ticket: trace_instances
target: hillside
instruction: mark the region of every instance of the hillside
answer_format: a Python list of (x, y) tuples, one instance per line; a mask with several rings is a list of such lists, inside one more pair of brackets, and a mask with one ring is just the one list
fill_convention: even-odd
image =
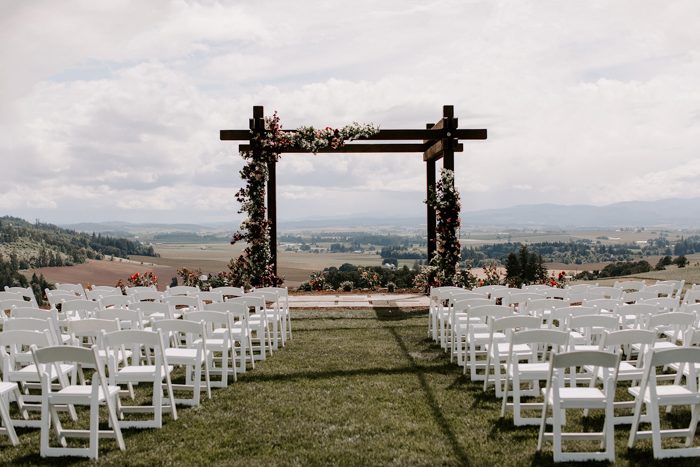
[(54, 225), (37, 222), (33, 224), (16, 217), (5, 216), (0, 218), (0, 254), (21, 269), (50, 266), (60, 266), (84, 263), (88, 259), (101, 259), (104, 255), (123, 257), (130, 255), (155, 256), (153, 248), (142, 244), (136, 241), (99, 234), (81, 233)]

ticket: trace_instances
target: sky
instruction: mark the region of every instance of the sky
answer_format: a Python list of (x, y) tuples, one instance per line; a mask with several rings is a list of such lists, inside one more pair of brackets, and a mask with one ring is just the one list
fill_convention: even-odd
[[(254, 105), (264, 105), (267, 113), (277, 110), (285, 129), (306, 125), (339, 127), (354, 121), (375, 123), (382, 128), (420, 128), (440, 118), (443, 104), (453, 104), (461, 128), (488, 128), (487, 141), (464, 141), (464, 152), (456, 155), (456, 181), (465, 211), (539, 203), (603, 205), (620, 201), (699, 197), (700, 189), (700, 2), (693, 0), (656, 1), (498, 0), (274, 1), (0, 0), (0, 154), (1, 160), (0, 213), (58, 223), (120, 220), (132, 222), (224, 222), (240, 220), (234, 194), (242, 184), (238, 171), (243, 166), (236, 143), (219, 141), (219, 129), (246, 129)], [(357, 155), (353, 154), (284, 155), (278, 166), (278, 218), (284, 220), (332, 217), (418, 217), (424, 214), (425, 169), (420, 154)]]

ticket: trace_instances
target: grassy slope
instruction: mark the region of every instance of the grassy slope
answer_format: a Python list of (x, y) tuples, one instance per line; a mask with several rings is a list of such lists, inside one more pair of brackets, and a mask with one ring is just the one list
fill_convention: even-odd
[[(100, 463), (112, 465), (186, 465), (199, 464), (237, 465), (540, 465), (552, 463), (551, 451), (535, 454), (537, 427), (514, 428), (510, 418), (498, 420), (500, 403), (491, 395), (483, 393), (480, 385), (470, 383), (439, 349), (426, 338), (426, 319), (423, 311), (401, 311), (388, 309), (379, 311), (295, 311), (295, 339), (270, 359), (240, 377), (239, 382), (223, 390), (215, 390), (213, 398), (197, 409), (181, 409), (177, 422), (167, 418), (162, 430), (130, 430), (126, 432), (127, 453), (119, 452), (111, 440), (101, 443)], [(22, 430), (20, 448), (9, 447), (5, 437), (0, 438), (0, 464), (30, 464), (42, 461), (38, 456), (38, 431)], [(626, 450), (627, 428), (616, 429), (617, 460), (620, 465), (647, 463), (651, 458), (650, 443), (644, 442), (634, 451)], [(697, 460), (680, 460), (675, 465), (697, 465)]]

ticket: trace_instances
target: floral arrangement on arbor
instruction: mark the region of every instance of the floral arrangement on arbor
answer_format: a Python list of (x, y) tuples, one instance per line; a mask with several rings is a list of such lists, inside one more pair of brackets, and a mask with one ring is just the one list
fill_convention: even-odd
[(238, 230), (233, 236), (231, 243), (245, 241), (247, 246), (239, 257), (231, 260), (228, 267), (240, 282), (235, 285), (254, 287), (281, 285), (282, 279), (274, 274), (271, 262), (270, 240), (270, 221), (267, 220), (265, 204), (266, 184), (269, 176), (267, 164), (279, 160), (280, 154), (288, 149), (301, 149), (314, 154), (325, 148), (337, 149), (349, 141), (378, 133), (378, 127), (372, 124), (364, 124), (354, 123), (339, 129), (327, 128), (318, 130), (310, 126), (301, 127), (291, 132), (284, 132), (276, 111), (272, 117), (265, 118), (265, 130), (253, 138), (252, 144), (258, 151), (241, 151), (240, 155), (246, 162), (240, 173), (246, 185), (236, 193), (236, 200), (242, 204), (239, 212), (246, 215)]
[(463, 269), (459, 267), (461, 248), (458, 237), (460, 222), (459, 216), (461, 207), (460, 196), (454, 185), (454, 172), (447, 169), (442, 169), (434, 190), (429, 191), (426, 203), (435, 209), (437, 222), (436, 231), (436, 250), (430, 261), (430, 266), (424, 266), (415, 281), (415, 285), (425, 290), (433, 286), (445, 286), (456, 285), (468, 287), (473, 287), (476, 283), (476, 279), (468, 269)]

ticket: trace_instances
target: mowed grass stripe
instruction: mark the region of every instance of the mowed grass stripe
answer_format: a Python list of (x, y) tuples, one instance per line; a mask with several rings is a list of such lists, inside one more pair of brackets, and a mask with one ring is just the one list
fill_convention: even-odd
[[(377, 309), (373, 310), (335, 310), (329, 311), (294, 311), (294, 339), (255, 369), (239, 376), (239, 381), (224, 389), (213, 390), (213, 397), (198, 408), (179, 410), (180, 420), (172, 421), (166, 415), (163, 430), (125, 430), (127, 452), (119, 452), (112, 441), (101, 442), (100, 463), (107, 465), (437, 465), (547, 465), (552, 463), (551, 451), (536, 455), (537, 427), (514, 428), (511, 417), (499, 421), (500, 402), (490, 393), (484, 393), (479, 383), (471, 383), (441, 349), (428, 339), (426, 310)], [(38, 430), (21, 430), (21, 447), (13, 448), (1, 438), (0, 464), (31, 464), (44, 462), (38, 455)], [(629, 429), (619, 428), (615, 431), (618, 464), (653, 464), (649, 441), (630, 452), (625, 446)], [(695, 459), (674, 461), (678, 465), (698, 465)], [(595, 415), (590, 423), (595, 427), (601, 419)], [(685, 412), (679, 416), (681, 422), (688, 419)], [(71, 460), (77, 464), (92, 464), (81, 460)]]

